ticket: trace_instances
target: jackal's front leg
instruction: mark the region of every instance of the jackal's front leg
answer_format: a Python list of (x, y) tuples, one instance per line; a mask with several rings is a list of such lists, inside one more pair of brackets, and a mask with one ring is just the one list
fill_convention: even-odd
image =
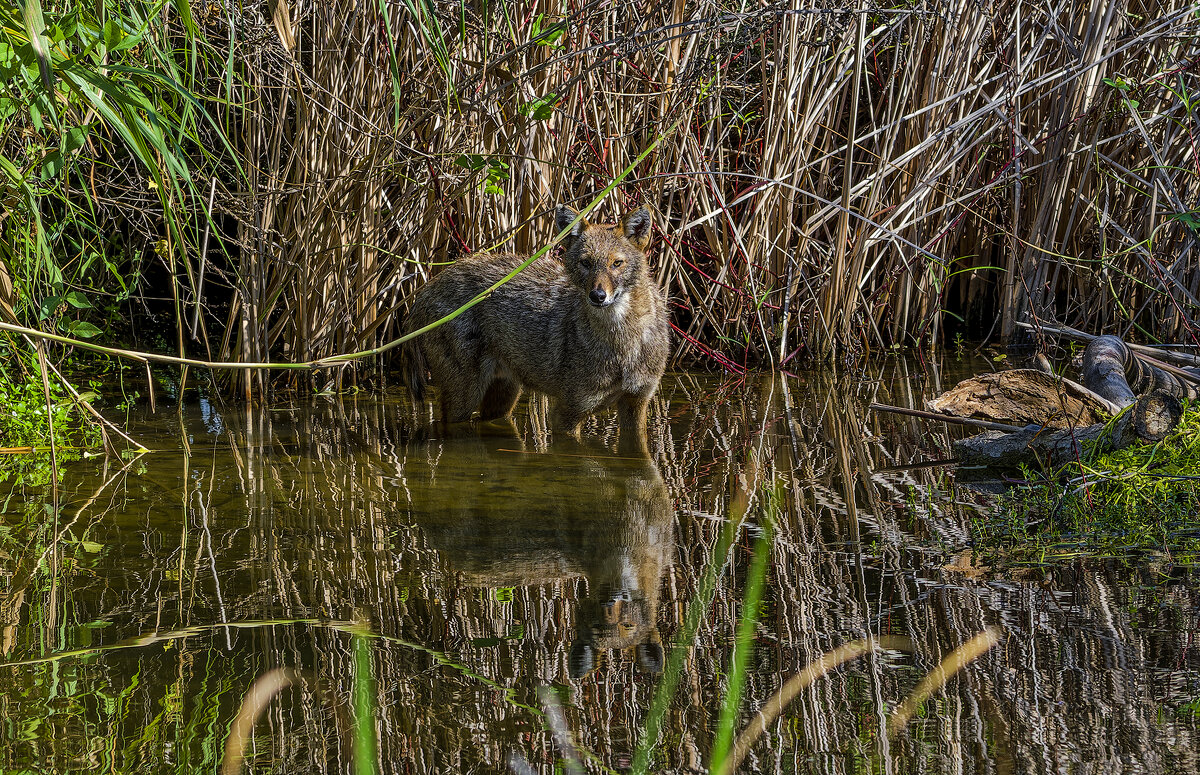
[(617, 406), (620, 425), (620, 447), (622, 451), (648, 455), (649, 451), (647, 436), (647, 419), (650, 394), (628, 394), (619, 398)]

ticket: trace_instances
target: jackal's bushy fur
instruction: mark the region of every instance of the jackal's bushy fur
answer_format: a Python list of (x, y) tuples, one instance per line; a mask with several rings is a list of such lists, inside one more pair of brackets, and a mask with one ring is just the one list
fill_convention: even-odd
[[(617, 405), (625, 443), (630, 431), (644, 439), (647, 406), (661, 379), (669, 352), (668, 310), (664, 296), (649, 273), (646, 254), (652, 225), (648, 209), (642, 208), (626, 215), (618, 224), (589, 224), (581, 218), (566, 240), (562, 262), (546, 255), (484, 300), (451, 321), (414, 340), (408, 354), (407, 382), (415, 400), (423, 399), (426, 370), (440, 389), (443, 423), (467, 422), (477, 408), (483, 421), (504, 418), (511, 412), (523, 387), (549, 395), (555, 401), (554, 426), (575, 436), (585, 418), (597, 409)], [(501, 279), (526, 258), (518, 255), (504, 254), (462, 258), (418, 291), (405, 329), (413, 331), (446, 316)], [(557, 230), (565, 229), (578, 214), (561, 204), (556, 211)]]

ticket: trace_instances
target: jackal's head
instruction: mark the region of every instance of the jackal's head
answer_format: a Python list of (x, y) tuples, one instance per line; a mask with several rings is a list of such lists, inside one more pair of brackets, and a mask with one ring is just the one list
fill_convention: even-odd
[(579, 608), (579, 633), (569, 652), (568, 665), (571, 677), (578, 679), (593, 671), (609, 651), (633, 651), (641, 669), (650, 674), (659, 674), (663, 665), (663, 648), (656, 622), (657, 610), (657, 599), (649, 600), (639, 592), (622, 589), (613, 592), (599, 600), (589, 599), (581, 602)]
[[(571, 279), (583, 292), (592, 306), (602, 308), (620, 302), (623, 294), (646, 276), (646, 251), (649, 246), (651, 215), (645, 206), (626, 214), (617, 224), (590, 224), (582, 218), (572, 227), (565, 244), (564, 263)], [(556, 211), (556, 230), (561, 231), (567, 228), (578, 215), (576, 211), (564, 205), (559, 205)]]

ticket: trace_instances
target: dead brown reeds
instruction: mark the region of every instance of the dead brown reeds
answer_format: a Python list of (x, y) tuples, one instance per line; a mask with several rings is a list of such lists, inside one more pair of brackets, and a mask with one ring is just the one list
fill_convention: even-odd
[(280, 0), (270, 18), (234, 8), (197, 14), (206, 104), (226, 131), (244, 175), (229, 157), (198, 189), (220, 216), (203, 236), (208, 255), (176, 257), (184, 309), (198, 297), (208, 305), (211, 340), (191, 313), (182, 322), (208, 360), (304, 361), (373, 348), (395, 337), (410, 293), (457, 254), (496, 248), (529, 252), (548, 239), (553, 204), (586, 202), (670, 126), (681, 123), (619, 188), (609, 211), (644, 202), (658, 211), (657, 272), (673, 299), (679, 356), (729, 368), (785, 362), (799, 354), (849, 356), (898, 345), (939, 343), (947, 317), (964, 320), (967, 333), (1017, 336), (1017, 322), (1049, 318), (1092, 330), (1196, 341), (1200, 271), (1196, 253), (1200, 168), (1195, 113), (1200, 24), (1193, 2), (923, 2), (879, 5), (818, 2), (731, 4), (700, 0), (639, 4), (570, 0), (566, 3), (331, 2), (292, 6)]

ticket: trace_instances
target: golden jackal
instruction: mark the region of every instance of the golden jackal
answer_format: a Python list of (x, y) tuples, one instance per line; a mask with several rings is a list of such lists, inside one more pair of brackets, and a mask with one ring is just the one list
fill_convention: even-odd
[[(646, 253), (651, 229), (651, 213), (644, 207), (629, 213), (617, 224), (590, 224), (581, 218), (568, 235), (561, 263), (550, 257), (541, 258), (474, 307), (410, 343), (406, 379), (414, 400), (423, 401), (427, 370), (440, 391), (443, 423), (465, 423), (478, 408), (481, 422), (508, 417), (524, 386), (554, 399), (554, 427), (577, 437), (582, 421), (592, 412), (615, 404), (620, 414), (623, 447), (631, 443), (644, 447), (647, 406), (663, 374), (669, 351), (669, 327), (666, 300), (648, 270)], [(526, 257), (504, 254), (462, 258), (418, 291), (405, 328), (411, 332), (450, 314), (506, 275)], [(556, 210), (556, 229), (564, 230), (578, 214), (562, 204)]]

